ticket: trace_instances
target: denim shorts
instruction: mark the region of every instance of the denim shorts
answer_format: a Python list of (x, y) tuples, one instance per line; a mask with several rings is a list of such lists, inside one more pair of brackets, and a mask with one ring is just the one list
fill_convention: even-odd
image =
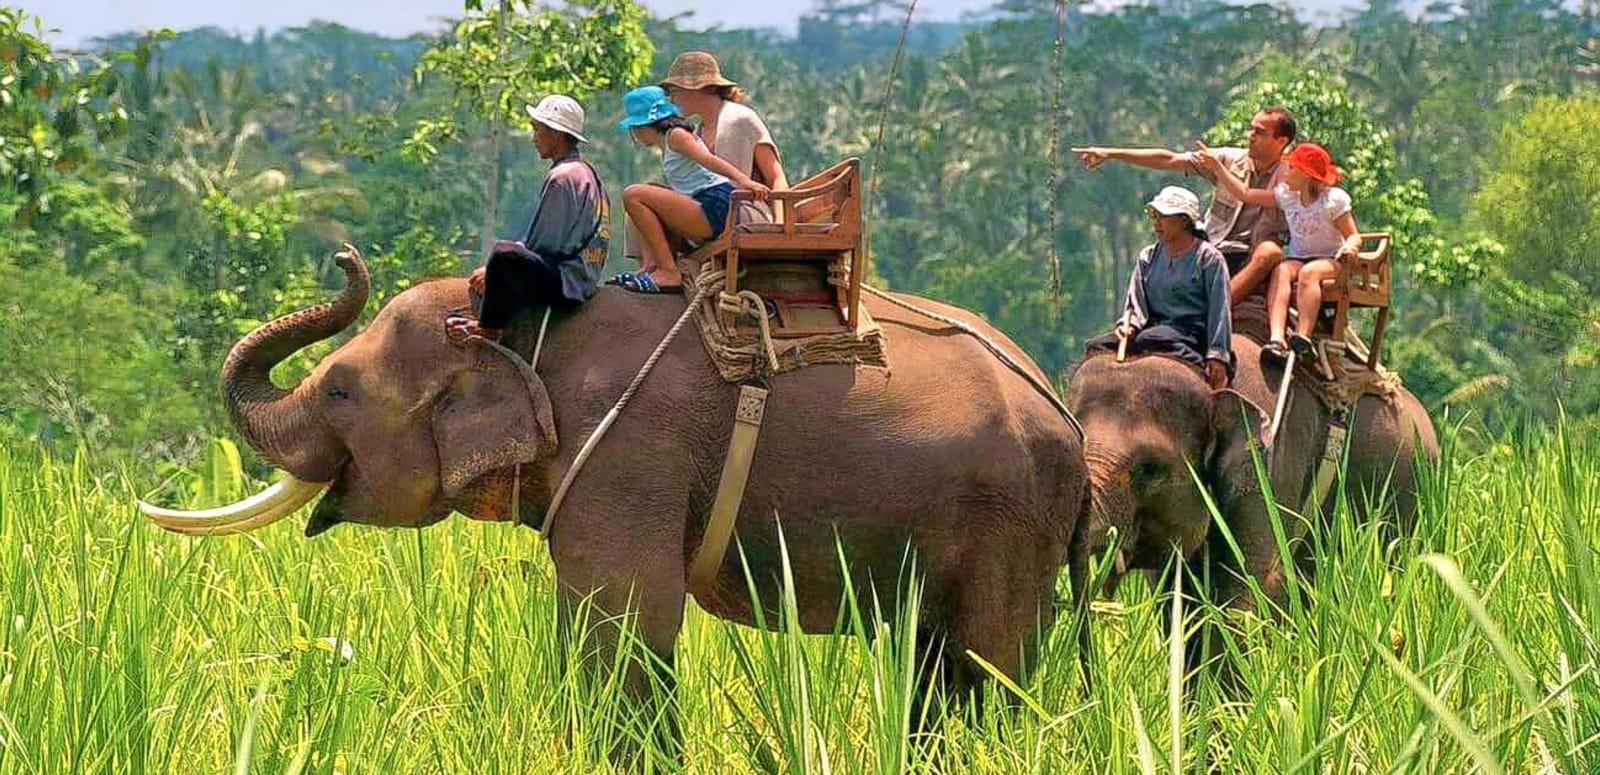
[(730, 182), (724, 182), (697, 191), (691, 196), (700, 206), (711, 228), (711, 233), (707, 241), (714, 240), (724, 231), (727, 224), (731, 197), (734, 187)]

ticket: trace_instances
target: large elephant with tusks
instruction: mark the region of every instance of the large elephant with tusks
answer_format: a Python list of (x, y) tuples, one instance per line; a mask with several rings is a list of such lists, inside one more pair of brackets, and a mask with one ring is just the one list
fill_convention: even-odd
[[(1080, 434), (1066, 414), (970, 335), (875, 298), (865, 302), (887, 336), (890, 368), (817, 365), (775, 376), (734, 535), (763, 602), (781, 599), (780, 521), (804, 630), (825, 633), (835, 625), (847, 575), (861, 595), (894, 591), (910, 556), (923, 579), (919, 636), (943, 653), (943, 677), (954, 689), (973, 686), (987, 674), (965, 655), (968, 649), (1010, 676), (1021, 678), (1053, 613), (1054, 585), (1089, 497)], [(450, 342), (442, 321), (469, 302), (465, 279), (422, 282), (392, 299), (366, 328), (323, 359), (301, 383), (283, 390), (268, 378), (274, 365), (301, 348), (339, 333), (357, 319), (366, 301), (369, 275), (350, 248), (336, 257), (347, 282), (336, 300), (271, 321), (238, 341), (222, 369), (221, 386), (230, 415), (245, 441), (289, 476), (266, 495), (206, 513), (146, 509), (164, 525), (190, 533), (238, 532), (277, 520), (321, 495), (304, 530), (309, 537), (342, 523), (423, 528), (457, 512), (479, 519), (512, 519), (536, 527), (574, 457), (685, 307), (682, 297), (649, 297), (607, 288), (576, 311), (553, 313), (536, 371), (478, 341)], [(575, 480), (546, 537), (563, 596), (592, 599), (604, 612), (630, 611), (644, 644), (670, 665), (688, 593), (716, 616), (748, 624), (757, 622), (737, 549), (729, 550), (711, 583), (690, 588), (685, 566), (703, 537), (732, 428), (738, 389), (720, 379), (696, 335), (678, 336)], [(914, 303), (975, 326), (1046, 386), (1044, 374), (1005, 336), (962, 310), (917, 298)], [(626, 680), (640, 695), (660, 698), (651, 677), (636, 663)], [(504, 505), (511, 492), (520, 494), (515, 512)]]

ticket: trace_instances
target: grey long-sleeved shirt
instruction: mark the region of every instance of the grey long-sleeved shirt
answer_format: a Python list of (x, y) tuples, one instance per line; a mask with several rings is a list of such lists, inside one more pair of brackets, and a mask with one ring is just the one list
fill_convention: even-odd
[(563, 260), (560, 265), (564, 296), (580, 303), (592, 296), (600, 281), (601, 265), (581, 260), (580, 255), (588, 245), (584, 242), (595, 230), (597, 217), (605, 217), (601, 207), (604, 191), (594, 172), (576, 150), (554, 162), (542, 185), (539, 202), (523, 242), (527, 249), (547, 257), (580, 260)]
[(1205, 358), (1229, 362), (1231, 349), (1231, 309), (1226, 262), (1221, 252), (1209, 242), (1197, 241), (1195, 248), (1179, 256), (1167, 256), (1161, 243), (1152, 244), (1143, 250), (1132, 272), (1125, 304), (1124, 318), (1137, 328), (1162, 324), (1195, 333), (1205, 348)]

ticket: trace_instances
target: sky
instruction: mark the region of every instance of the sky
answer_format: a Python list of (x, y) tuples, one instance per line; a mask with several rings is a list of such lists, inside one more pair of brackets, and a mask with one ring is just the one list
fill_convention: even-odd
[[(181, 30), (202, 26), (215, 26), (232, 31), (253, 32), (257, 27), (272, 29), (303, 25), (312, 20), (333, 21), (358, 29), (395, 36), (442, 28), (441, 18), (462, 14), (461, 0), (175, 0), (6, 0), (44, 18), (45, 26), (61, 30), (49, 36), (50, 43), (71, 46), (97, 36), (123, 31), (163, 27)], [(644, 0), (644, 4), (661, 17), (692, 11), (694, 23), (686, 26), (771, 27), (793, 32), (799, 16), (814, 7), (816, 0)], [(921, 20), (956, 20), (965, 12), (982, 10), (993, 4), (993, 0), (920, 0), (915, 17)]]
[[(461, 0), (230, 0), (5, 0), (43, 18), (46, 26), (60, 31), (47, 36), (52, 45), (74, 46), (94, 37), (131, 30), (166, 27), (179, 31), (202, 26), (216, 26), (230, 31), (249, 33), (262, 26), (269, 30), (302, 25), (314, 20), (337, 22), (353, 28), (394, 36), (441, 29), (444, 17), (461, 15)], [(815, 0), (643, 0), (659, 17), (693, 11), (690, 27), (770, 27), (793, 33), (799, 16), (815, 7)], [(981, 11), (993, 5), (995, 0), (920, 0), (916, 13), (917, 20), (957, 20), (965, 13)], [(1297, 0), (1294, 5), (1316, 7), (1347, 6), (1360, 0)]]

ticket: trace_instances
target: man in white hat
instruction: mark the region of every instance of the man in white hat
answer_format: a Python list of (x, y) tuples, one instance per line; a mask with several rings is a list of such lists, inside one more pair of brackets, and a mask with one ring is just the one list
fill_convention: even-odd
[(1128, 353), (1159, 353), (1174, 356), (1201, 369), (1213, 390), (1228, 386), (1235, 368), (1231, 347), (1232, 327), (1228, 268), (1222, 253), (1204, 238), (1199, 197), (1187, 188), (1167, 186), (1145, 205), (1157, 241), (1143, 250), (1136, 263), (1129, 284), (1123, 312), (1113, 332), (1088, 341), (1086, 350), (1117, 350), (1120, 341), (1126, 338)]
[[(1261, 207), (1241, 202), (1219, 187), (1201, 221), (1211, 240), (1225, 256), (1231, 273), (1230, 294), (1237, 306), (1234, 313), (1243, 333), (1266, 342), (1265, 287), (1275, 267), (1284, 257), (1283, 246), (1287, 245), (1287, 223), (1277, 207)], [(1297, 121), (1289, 110), (1281, 106), (1269, 106), (1253, 115), (1245, 147), (1211, 148), (1207, 153), (1221, 161), (1224, 168), (1246, 182), (1247, 188), (1271, 190), (1281, 183), (1288, 166), (1279, 163), (1297, 136)], [(1146, 168), (1201, 177), (1215, 184), (1215, 172), (1202, 161), (1205, 154), (1157, 148), (1126, 148), (1089, 146), (1072, 148), (1086, 169), (1093, 170), (1106, 161), (1119, 161)]]
[(469, 276), (470, 289), (483, 298), (477, 321), (454, 315), (446, 323), (452, 335), (474, 335), (496, 340), (518, 312), (529, 307), (573, 308), (592, 297), (600, 283), (610, 239), (609, 203), (597, 172), (580, 156), (579, 145), (584, 142), (585, 112), (573, 98), (563, 95), (553, 95), (525, 108), (535, 128), (534, 142), (540, 157), (551, 161), (533, 218), (522, 241), (496, 241), (485, 264)]

